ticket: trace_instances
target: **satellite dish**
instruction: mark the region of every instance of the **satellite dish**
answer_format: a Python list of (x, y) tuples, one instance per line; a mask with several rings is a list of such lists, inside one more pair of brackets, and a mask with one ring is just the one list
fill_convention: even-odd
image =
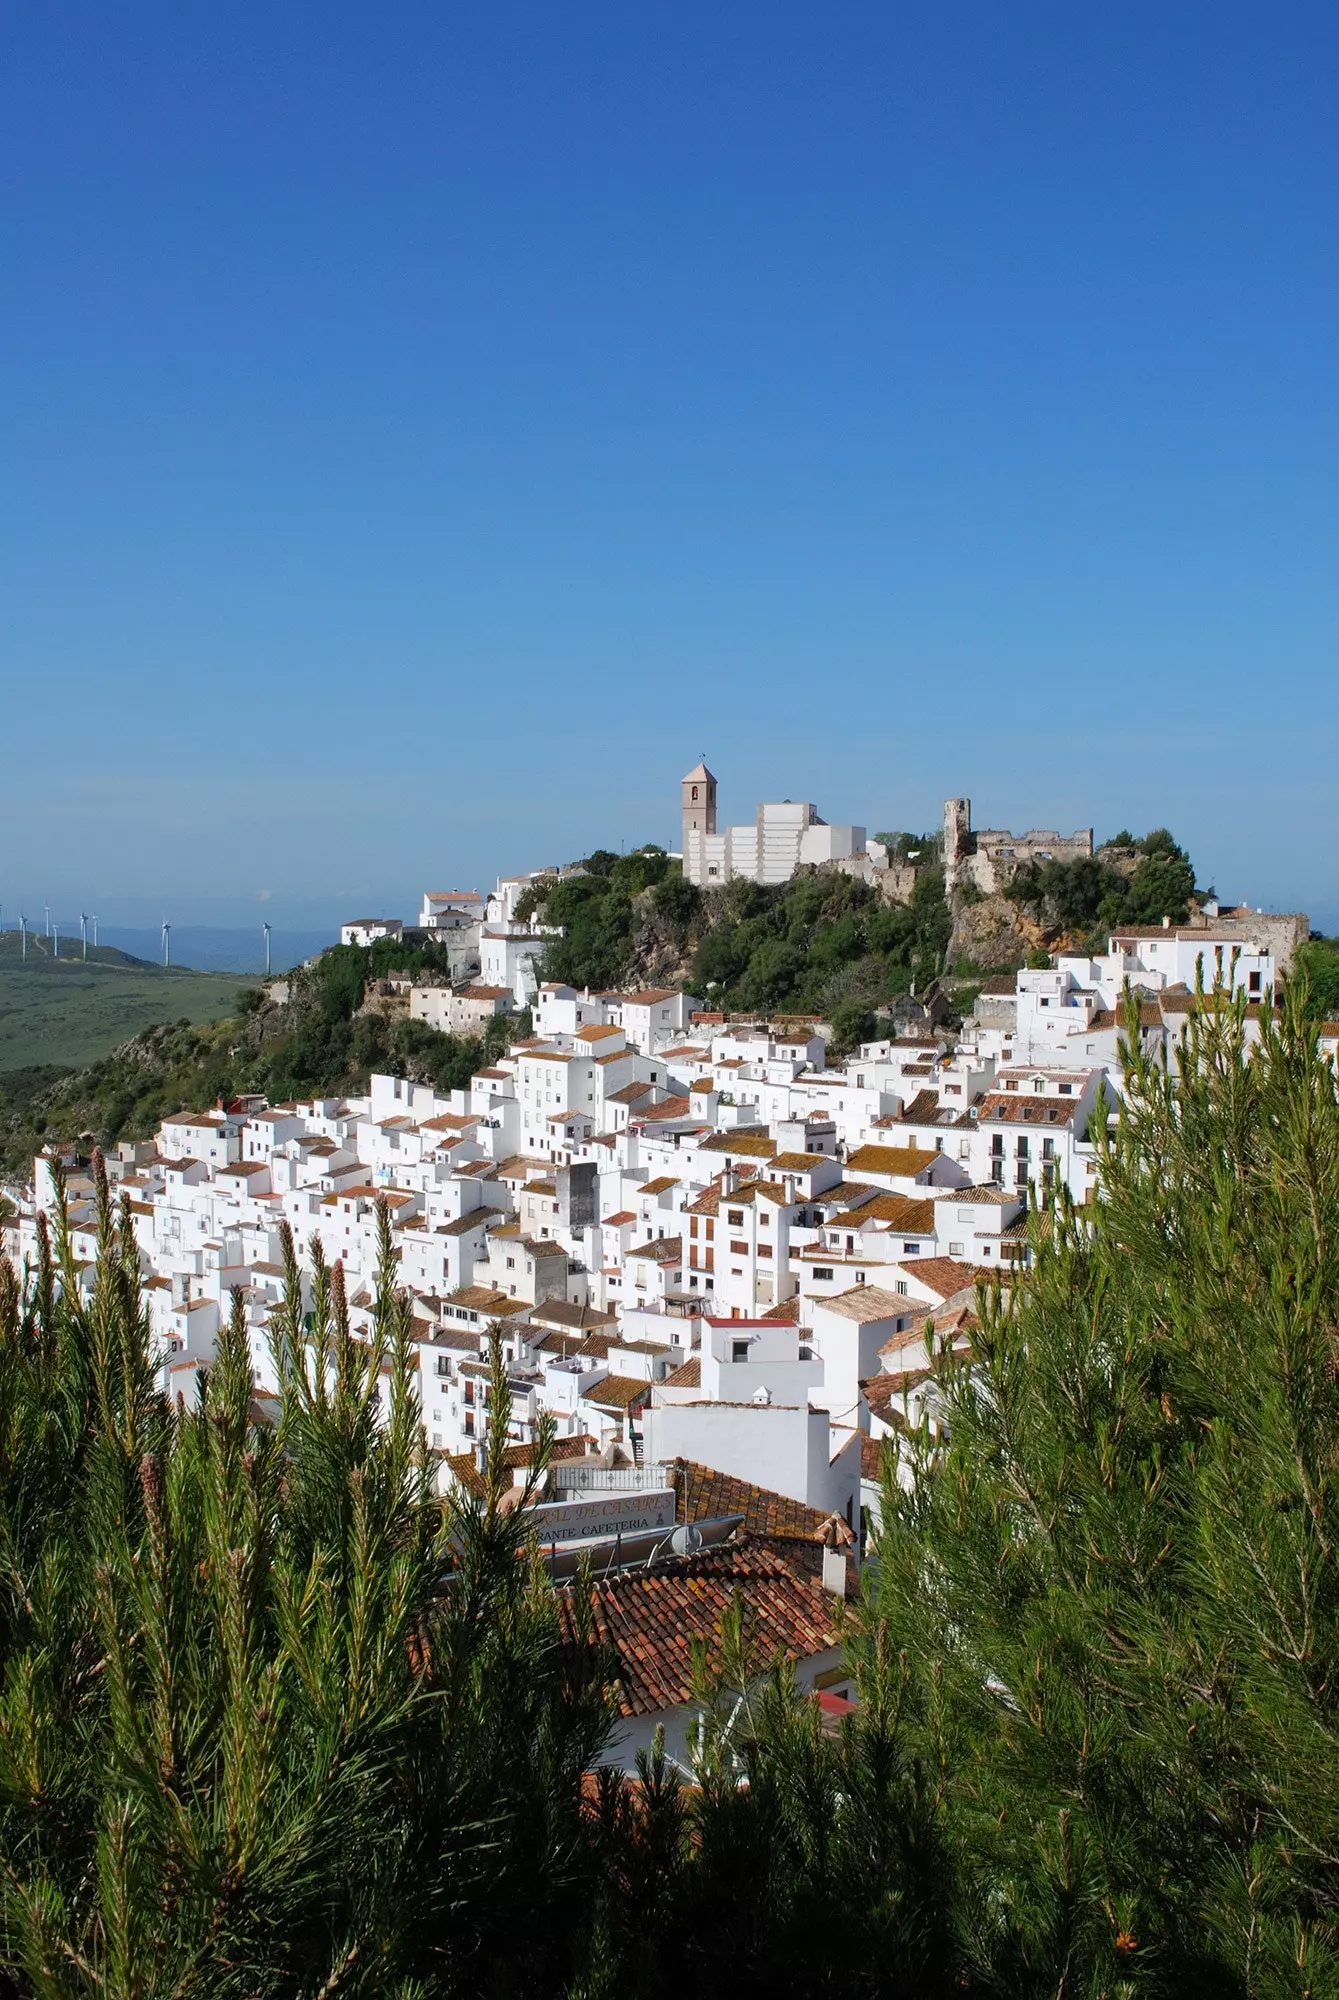
[(684, 1555), (695, 1553), (703, 1546), (703, 1536), (696, 1526), (690, 1524), (677, 1526), (670, 1537), (670, 1547), (675, 1555)]

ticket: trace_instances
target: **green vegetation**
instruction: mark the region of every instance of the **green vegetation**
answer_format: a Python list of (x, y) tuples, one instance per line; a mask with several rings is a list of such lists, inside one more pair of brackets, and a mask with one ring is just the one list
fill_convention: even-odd
[[(288, 1294), (276, 1330), (283, 1385), (277, 1428), (256, 1428), (246, 1332), (239, 1301), (198, 1411), (172, 1410), (153, 1390), (133, 1233), (114, 1219), (103, 1181), (97, 1292), (81, 1307), (68, 1242), (59, 1237), (25, 1301), (7, 1264), (0, 1267), (0, 1672), (0, 1985), (7, 1994), (79, 1996), (363, 1996), (554, 1990), (580, 1833), (580, 1775), (608, 1726), (600, 1684), (565, 1668), (552, 1593), (530, 1572), (519, 1513), (503, 1511), (500, 1471), (484, 1499), (443, 1508), (432, 1496), (410, 1366), (410, 1303), (391, 1289), (394, 1258), (384, 1214), (376, 1331), (371, 1345), (350, 1338), (341, 1267), (318, 1268), (309, 1315), (288, 1240)], [(505, 1376), (498, 1365), (493, 1436), (498, 1466), (506, 1433)]]
[(598, 853), (583, 864), (588, 872), (535, 891), (530, 908), (539, 920), (565, 927), (546, 955), (545, 976), (580, 987), (604, 988), (637, 977), (637, 964), (651, 946), (676, 958), (691, 989), (723, 1007), (786, 1012), (841, 1012), (845, 1031), (915, 983), (922, 990), (939, 971), (952, 924), (938, 867), (923, 869), (909, 905), (885, 905), (872, 887), (837, 871), (804, 871), (783, 887), (768, 888), (739, 879), (704, 896), (658, 848), (620, 857)]
[(444, 1091), (462, 1087), (527, 1023), (499, 1017), (480, 1038), (446, 1036), (420, 1022), (361, 1010), (367, 991), (390, 972), (445, 975), (445, 954), (384, 940), (367, 949), (334, 946), (311, 965), (288, 975), (289, 1004), (272, 1006), (258, 990), (224, 982), (240, 1008), (237, 1014), (194, 1027), (186, 1017), (146, 1031), (78, 1073), (32, 1068), (0, 1077), (0, 1169), (24, 1174), (35, 1151), (49, 1139), (73, 1139), (87, 1133), (106, 1148), (123, 1138), (148, 1138), (168, 1112), (258, 1091), (278, 1103), (302, 1094), (363, 1090), (371, 1070), (391, 1070)]
[(1194, 890), (1194, 871), (1188, 856), (1166, 829), (1156, 829), (1135, 843), (1125, 831), (1095, 855), (1064, 862), (1031, 863), (1019, 870), (1005, 893), (1035, 920), (1051, 930), (1083, 933), (1120, 924), (1154, 924), (1166, 917), (1177, 923), (1185, 919)]
[(1316, 1019), (1332, 1021), (1339, 1019), (1339, 938), (1314, 934), (1297, 951), (1295, 963), (1299, 972), (1306, 975), (1309, 1010)]
[(599, 849), (582, 864), (586, 873), (537, 887), (521, 902), (525, 913), (563, 929), (565, 936), (554, 941), (546, 956), (546, 976), (555, 981), (598, 988), (611, 986), (619, 979), (629, 959), (636, 899), (646, 896), (648, 909), (663, 915), (672, 926), (691, 922), (696, 913), (696, 891), (674, 870), (675, 889), (668, 886), (671, 864), (663, 850), (650, 845), (624, 857)]
[(374, 1340), (351, 1339), (340, 1271), (318, 1267), (309, 1313), (287, 1243), (277, 1428), (257, 1426), (241, 1312), (224, 1332), (200, 1411), (168, 1408), (152, 1390), (133, 1236), (99, 1182), (100, 1256), (86, 1303), (59, 1234), (26, 1297), (0, 1266), (0, 1982), (13, 1995), (454, 2000), (454, 1996), (796, 1996), (1298, 2000), (1339, 1990), (1339, 1571), (1339, 1103), (1298, 998), (1244, 1060), (1244, 1004), (1197, 1021), (1176, 1077), (1129, 1053), (1129, 1095), (1101, 1148), (1102, 1201), (1081, 1217), (1063, 1206), (1036, 1219), (1034, 1271), (1012, 1296), (983, 1292), (974, 1371), (935, 1351), (939, 1430), (909, 1430), (910, 1485), (887, 1473), (877, 1566), (846, 1613), (846, 1649), (861, 1703), (834, 1740), (760, 1647), (742, 1601), (696, 1644), (693, 1785), (659, 1753), (642, 1758), (640, 1783), (581, 1777), (608, 1737), (607, 1660), (582, 1622), (565, 1645), (552, 1586), (526, 1553), (523, 1511), (503, 1505), (509, 1400), (495, 1341), (483, 1497), (441, 1504), (431, 1496), (408, 1357), (411, 1323), (384, 1218)]
[(110, 947), (90, 948), (87, 964), (78, 955), (78, 943), (64, 942), (68, 955), (55, 960), (50, 943), (44, 936), (29, 937), (27, 959), (21, 957), (18, 933), (0, 932), (0, 1073), (42, 1065), (70, 1068), (91, 1062), (130, 1037), (157, 1023), (184, 1018), (194, 1023), (215, 1020), (232, 1011), (239, 983), (236, 977), (149, 965)]
[(948, 1439), (917, 1434), (912, 1490), (887, 1483), (878, 1585), (860, 1614), (858, 1644), (871, 1662), (880, 1643), (902, 1648), (905, 1725), (982, 1892), (969, 1909), (973, 1954), (1003, 1993), (1303, 1996), (1339, 1989), (1336, 1892), (1339, 1845), (1339, 1373), (1339, 1104), (1297, 996), (1244, 1061), (1243, 1002), (1196, 1025), (1175, 1075), (1130, 1054), (1127, 1101), (1104, 1152), (1097, 1209), (1042, 1218), (1034, 1277), (1019, 1300), (989, 1302), (972, 1377), (941, 1353), (937, 1370)]

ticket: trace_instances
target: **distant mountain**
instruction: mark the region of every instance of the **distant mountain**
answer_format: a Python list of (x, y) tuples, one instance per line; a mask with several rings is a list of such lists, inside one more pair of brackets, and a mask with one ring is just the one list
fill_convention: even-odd
[[(173, 924), (170, 936), (172, 964), (198, 969), (263, 976), (265, 966), (264, 940), (260, 927), (240, 929)], [(338, 930), (332, 929), (292, 930), (275, 929), (271, 938), (272, 969), (277, 975), (338, 942)], [(99, 941), (155, 964), (162, 962), (161, 932), (150, 929), (138, 929), (104, 924), (99, 927)]]

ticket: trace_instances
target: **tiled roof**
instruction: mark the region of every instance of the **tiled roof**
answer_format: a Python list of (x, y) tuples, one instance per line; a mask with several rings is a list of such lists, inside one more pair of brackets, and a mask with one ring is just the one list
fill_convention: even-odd
[(645, 1259), (659, 1263), (676, 1264), (682, 1261), (682, 1238), (666, 1238), (648, 1242), (628, 1249), (627, 1259)]
[(703, 1143), (701, 1150), (705, 1151), (756, 1157), (769, 1160), (773, 1159), (777, 1151), (777, 1142), (760, 1131), (739, 1130), (718, 1133)]
[(946, 1299), (965, 1289), (974, 1288), (978, 1281), (989, 1277), (989, 1272), (983, 1272), (974, 1266), (948, 1257), (933, 1257), (911, 1260), (901, 1267)]
[(649, 1397), (652, 1385), (647, 1379), (611, 1374), (592, 1388), (582, 1390), (582, 1399), (601, 1407), (618, 1410), (627, 1410), (640, 1401)]
[(590, 1305), (571, 1301), (549, 1299), (536, 1306), (532, 1314), (533, 1324), (554, 1327), (570, 1332), (602, 1328), (616, 1323), (617, 1315)]
[(983, 1124), (991, 1121), (1051, 1125), (1065, 1125), (1071, 1122), (1080, 1108), (1081, 1100), (1077, 1098), (1064, 1100), (1027, 1093), (993, 1093), (984, 1099), (980, 1109), (980, 1120)]
[(476, 1311), (491, 1317), (503, 1317), (528, 1310), (528, 1302), (494, 1290), (489, 1287), (472, 1285), (460, 1288), (446, 1296), (444, 1305)]
[(938, 1157), (934, 1151), (911, 1146), (895, 1148), (866, 1145), (847, 1156), (847, 1170), (856, 1173), (879, 1173), (902, 1176), (915, 1175), (928, 1166)]
[(763, 1317), (768, 1321), (789, 1324), (799, 1324), (800, 1302), (798, 1294), (791, 1298), (783, 1301), (769, 1310)]
[[(688, 1702), (692, 1692), (694, 1639), (717, 1640), (722, 1620), (738, 1591), (749, 1609), (755, 1638), (764, 1659), (780, 1654), (796, 1662), (827, 1650), (834, 1642), (831, 1602), (819, 1584), (801, 1578), (779, 1557), (762, 1548), (729, 1544), (642, 1570), (625, 1571), (588, 1586), (592, 1642), (610, 1648), (615, 1660), (621, 1713), (626, 1716), (650, 1714)], [(560, 1618), (568, 1645), (578, 1641), (577, 1582), (559, 1595)]]
[(466, 1235), (480, 1228), (485, 1228), (490, 1220), (496, 1217), (497, 1210), (481, 1207), (441, 1224), (436, 1225), (434, 1232), (454, 1236)]
[(815, 1300), (815, 1304), (821, 1308), (862, 1324), (885, 1318), (892, 1318), (909, 1311), (909, 1302), (907, 1298), (868, 1284), (855, 1286), (846, 1292), (829, 1298)]
[(701, 1364), (699, 1356), (694, 1356), (664, 1377), (660, 1387), (682, 1389), (697, 1388), (701, 1387)]
[(991, 1206), (1015, 1205), (1023, 1200), (1019, 1193), (989, 1184), (970, 1186), (954, 1190), (936, 1191), (935, 1200), (947, 1204), (955, 1203)]
[(881, 1222), (893, 1229), (913, 1233), (932, 1233), (934, 1229), (934, 1202), (930, 1199), (916, 1199), (902, 1195), (883, 1193), (864, 1204), (858, 1210), (827, 1218), (824, 1226), (831, 1229), (859, 1229), (869, 1222)]
[(647, 1083), (632, 1082), (609, 1094), (606, 1103), (630, 1105), (655, 1094), (654, 1086)]
[[(482, 1496), (485, 1489), (484, 1477), (471, 1453), (446, 1456), (444, 1466), (468, 1492)], [(596, 1450), (595, 1439), (584, 1433), (573, 1437), (556, 1440), (551, 1447), (550, 1462), (578, 1459), (588, 1456)], [(532, 1442), (506, 1447), (502, 1456), (503, 1467), (512, 1471), (530, 1467), (536, 1447)]]
[(671, 1477), (676, 1493), (676, 1516), (684, 1524), (742, 1514), (745, 1533), (798, 1540), (811, 1544), (821, 1541), (832, 1517), (798, 1501), (696, 1462), (682, 1459), (675, 1461)]
[(933, 1089), (923, 1089), (915, 1094), (906, 1104), (900, 1114), (882, 1116), (873, 1123), (880, 1129), (912, 1125), (923, 1126), (928, 1124), (939, 1125), (957, 1123), (962, 1113), (955, 1107), (943, 1105)]

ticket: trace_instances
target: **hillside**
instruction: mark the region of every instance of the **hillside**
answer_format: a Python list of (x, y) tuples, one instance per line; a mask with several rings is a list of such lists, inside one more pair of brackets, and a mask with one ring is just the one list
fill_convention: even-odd
[(239, 981), (234, 977), (154, 965), (110, 946), (90, 947), (86, 963), (76, 941), (61, 944), (69, 956), (55, 957), (49, 939), (30, 936), (25, 959), (17, 932), (0, 932), (0, 1073), (37, 1065), (73, 1068), (97, 1060), (127, 1038), (155, 1024), (177, 1019), (194, 1023), (218, 1019), (234, 1010)]
[[(1180, 850), (1150, 836), (1155, 866), (1144, 870), (1137, 842), (1119, 866), (1099, 856), (1080, 881), (1061, 875), (1019, 884), (1019, 901), (965, 897), (950, 911), (938, 867), (925, 867), (908, 904), (884, 901), (875, 888), (835, 871), (807, 871), (779, 889), (738, 882), (704, 896), (660, 849), (588, 856), (585, 870), (532, 893), (523, 908), (565, 928), (548, 953), (547, 976), (593, 988), (682, 982), (720, 1009), (819, 1013), (833, 1022), (839, 1050), (872, 1031), (902, 996), (940, 980), (958, 1013), (968, 1008), (986, 971), (1011, 968), (1106, 919), (1092, 899), (1123, 902), (1136, 892), (1156, 914), (1179, 915), (1193, 875)], [(45, 1140), (90, 1135), (105, 1145), (150, 1134), (165, 1113), (253, 1090), (277, 1102), (314, 1091), (358, 1091), (373, 1069), (390, 1069), (444, 1089), (459, 1087), (529, 1022), (499, 1020), (482, 1039), (454, 1037), (382, 1011), (369, 989), (390, 970), (446, 976), (446, 960), (433, 950), (384, 941), (367, 951), (337, 945), (289, 978), (290, 1002), (281, 1006), (231, 980), (131, 967), (128, 972), (158, 981), (159, 1018), (73, 1074), (54, 1066), (39, 1045), (27, 1065), (0, 1072), (0, 1171), (20, 1175)], [(1317, 1012), (1339, 1013), (1339, 946), (1318, 938), (1302, 950)], [(62, 966), (31, 982), (46, 993), (80, 970)], [(208, 988), (194, 1023), (187, 1017), (191, 979)], [(961, 952), (964, 937), (984, 939), (975, 958)]]
[[(367, 951), (338, 945), (288, 979), (290, 1002), (275, 1006), (258, 989), (221, 976), (187, 975), (222, 990), (222, 1004), (189, 1019), (185, 1005), (172, 1004), (161, 1018), (74, 1072), (41, 1062), (0, 1072), (0, 1173), (26, 1176), (33, 1152), (49, 1140), (90, 1137), (106, 1147), (123, 1138), (148, 1137), (166, 1113), (253, 1091), (278, 1102), (309, 1091), (355, 1091), (365, 1087), (371, 1069), (391, 1069), (444, 1089), (460, 1087), (526, 1020), (501, 1023), (489, 1038), (461, 1040), (363, 1006), (368, 987), (390, 970), (443, 973), (446, 964), (434, 953), (384, 942)], [(186, 990), (161, 973), (174, 996)]]
[(575, 874), (531, 892), (525, 911), (564, 929), (548, 956), (548, 976), (580, 987), (683, 982), (713, 1006), (746, 1010), (819, 1013), (833, 1022), (839, 1047), (868, 1035), (880, 1013), (909, 992), (920, 994), (940, 978), (956, 1008), (968, 1007), (982, 978), (1045, 957), (1059, 942), (1096, 942), (1105, 923), (1183, 918), (1195, 886), (1192, 863), (1170, 834), (1161, 828), (1136, 841), (1126, 832), (1091, 858), (1021, 870), (1007, 895), (986, 898), (969, 885), (947, 902), (936, 834), (883, 833), (878, 837), (899, 857), (924, 854), (909, 900), (894, 901), (878, 886), (831, 868), (802, 870), (785, 885), (768, 888), (741, 879), (705, 893), (687, 881), (663, 850), (650, 847), (622, 857), (599, 851)]

